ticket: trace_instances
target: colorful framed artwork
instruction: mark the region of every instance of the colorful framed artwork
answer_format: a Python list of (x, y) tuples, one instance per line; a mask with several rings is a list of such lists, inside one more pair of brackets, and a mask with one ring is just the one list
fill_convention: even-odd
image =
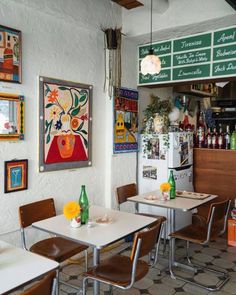
[(91, 150), (92, 128), (91, 106), (92, 98), (92, 85), (89, 85), (44, 77), (39, 77), (39, 86), (40, 106), (39, 123), (40, 127), (39, 140), (39, 171), (41, 172), (87, 167), (92, 165), (91, 158), (92, 160)]
[(9, 94), (0, 93), (0, 141), (5, 140), (23, 140), (24, 138), (24, 96), (19, 95)]
[(5, 161), (5, 187), (4, 192), (7, 193), (23, 190), (26, 190), (28, 187), (28, 160), (26, 159), (22, 159), (24, 160), (19, 160)]
[(22, 61), (22, 56), (21, 49), (22, 47), (21, 42), (21, 32), (15, 29), (3, 26), (0, 25), (0, 81), (19, 83), (21, 83)]
[(138, 91), (136, 90), (125, 88), (116, 88), (114, 91), (114, 125), (113, 148), (113, 153), (115, 154), (117, 153), (134, 152), (138, 151)]

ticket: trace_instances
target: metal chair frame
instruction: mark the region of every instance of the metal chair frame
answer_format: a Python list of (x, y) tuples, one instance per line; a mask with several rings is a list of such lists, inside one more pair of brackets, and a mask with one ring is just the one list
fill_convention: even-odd
[[(220, 290), (223, 285), (227, 282), (228, 282), (230, 278), (229, 274), (225, 271), (218, 268), (218, 270), (207, 267), (202, 266), (198, 264), (192, 262), (189, 255), (189, 251), (190, 241), (186, 241), (186, 253), (187, 265), (182, 263), (176, 263), (186, 269), (191, 270), (196, 274), (199, 270), (203, 269), (209, 272), (215, 273), (219, 278), (221, 282), (220, 282), (213, 286), (209, 286), (202, 284), (196, 282), (175, 274), (173, 270), (174, 253), (174, 249), (170, 252), (169, 259), (169, 269), (171, 276), (171, 278), (181, 280), (185, 282), (190, 283), (197, 286), (205, 289), (209, 291), (216, 291)], [(211, 213), (207, 230), (207, 236), (205, 241), (199, 244), (204, 245), (205, 245), (209, 243), (211, 239), (211, 234), (213, 219), (215, 210), (214, 206), (211, 211)], [(229, 212), (230, 206), (231, 201), (229, 200), (225, 214), (224, 223), (223, 229), (220, 231), (219, 235), (222, 235), (225, 231), (226, 230), (227, 218)], [(170, 241), (172, 243), (175, 238), (171, 236)]]
[[(167, 223), (166, 221), (162, 224), (161, 237), (163, 232), (163, 248), (162, 255), (164, 255), (166, 251), (166, 247), (167, 241), (166, 243), (167, 237), (166, 237), (167, 235)], [(121, 211), (121, 204), (123, 204), (118, 202), (119, 198), (116, 190), (117, 207), (118, 210)], [(135, 214), (139, 214), (140, 212), (139, 213), (138, 208), (139, 207), (135, 206)], [(132, 246), (130, 245), (120, 251), (122, 252), (130, 248)], [(135, 183), (136, 187), (138, 186)], [(123, 203), (125, 203), (124, 201)]]
[[(61, 268), (60, 265), (59, 266), (56, 270), (56, 295), (60, 294), (59, 293), (59, 285), (60, 283), (81, 291), (81, 288), (78, 287), (70, 284), (66, 282), (60, 281), (59, 278), (59, 273)], [(28, 247), (27, 248), (26, 237), (25, 228), (21, 226), (20, 228), (21, 240), (21, 245), (24, 250), (30, 251)], [(88, 269), (88, 251), (87, 249), (82, 252), (84, 252), (85, 260), (85, 271), (89, 270)], [(31, 226), (27, 226), (26, 229), (27, 227), (29, 228)], [(55, 235), (54, 235), (52, 236), (57, 236)]]
[[(94, 281), (99, 281), (97, 282), (103, 283), (109, 285), (109, 290), (111, 295), (113, 294), (113, 287), (118, 288), (123, 290), (127, 290), (131, 288), (135, 282), (136, 272), (137, 265), (142, 239), (139, 238), (137, 242), (137, 246), (135, 252), (134, 258), (132, 266), (132, 270), (130, 284), (126, 286), (125, 287), (118, 284), (112, 284), (104, 280), (96, 278), (96, 280), (94, 277), (88, 276), (83, 279), (83, 295), (87, 295), (86, 294), (87, 281), (90, 279)], [(150, 267), (154, 267), (157, 262), (158, 256), (158, 249), (159, 249), (161, 233), (163, 228), (163, 224), (161, 224), (161, 227), (159, 235), (158, 240), (155, 246), (155, 257), (153, 261), (150, 265)]]

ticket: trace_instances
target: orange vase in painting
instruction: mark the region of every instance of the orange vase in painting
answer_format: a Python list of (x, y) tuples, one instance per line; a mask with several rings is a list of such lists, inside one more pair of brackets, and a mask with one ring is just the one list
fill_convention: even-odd
[(50, 146), (46, 159), (46, 164), (56, 163), (61, 162), (82, 161), (85, 161), (89, 159), (85, 151), (85, 149), (80, 136), (78, 135), (68, 134), (66, 135), (58, 135), (54, 136), (53, 140)]
[(68, 158), (72, 156), (74, 150), (75, 142), (75, 135), (71, 134), (67, 134), (69, 135), (61, 135), (57, 137), (57, 142), (59, 150), (60, 156), (63, 158)]

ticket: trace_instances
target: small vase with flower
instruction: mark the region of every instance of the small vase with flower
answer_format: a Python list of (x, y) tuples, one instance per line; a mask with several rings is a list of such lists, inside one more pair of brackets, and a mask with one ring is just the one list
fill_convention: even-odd
[(81, 220), (80, 216), (81, 210), (80, 205), (75, 201), (71, 201), (67, 203), (66, 203), (63, 208), (63, 213), (66, 218), (70, 220), (70, 226), (73, 228), (77, 228), (81, 226)]
[(161, 199), (162, 201), (166, 201), (170, 200), (170, 191), (171, 187), (169, 183), (163, 183), (160, 185), (160, 189), (162, 194)]

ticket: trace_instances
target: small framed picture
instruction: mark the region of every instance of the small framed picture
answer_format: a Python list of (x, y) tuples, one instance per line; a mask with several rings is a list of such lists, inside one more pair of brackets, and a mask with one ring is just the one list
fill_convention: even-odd
[(21, 35), (21, 31), (11, 28), (0, 25), (0, 81), (10, 82), (17, 83), (21, 83), (22, 61), (22, 52), (21, 50), (22, 46)]
[(7, 193), (23, 190), (26, 190), (28, 187), (28, 160), (26, 159), (22, 159), (24, 160), (19, 160), (5, 161), (5, 185), (4, 192)]

